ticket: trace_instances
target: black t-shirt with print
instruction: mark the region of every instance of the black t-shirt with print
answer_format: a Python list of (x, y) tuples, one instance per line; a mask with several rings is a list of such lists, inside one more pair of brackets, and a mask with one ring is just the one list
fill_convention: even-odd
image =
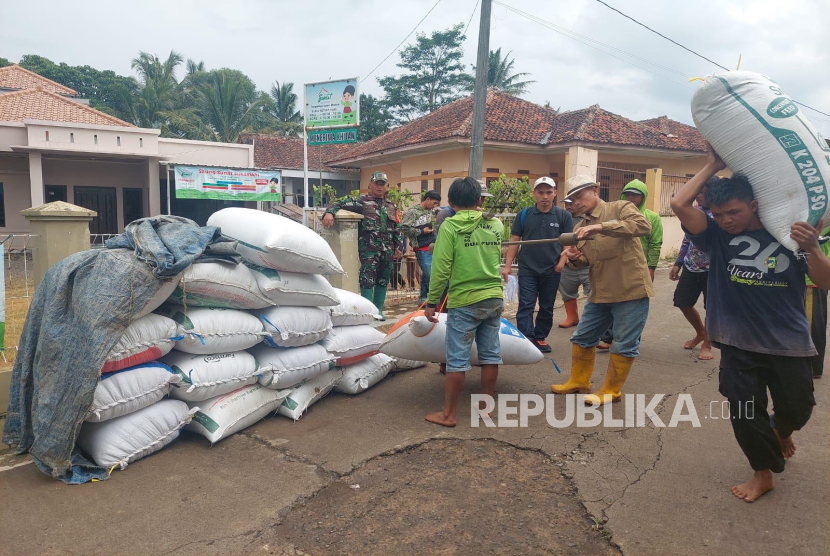
[(805, 358), (816, 354), (804, 308), (806, 290), (805, 277), (807, 270), (806, 259), (784, 247), (765, 229), (744, 232), (737, 235), (728, 234), (719, 227), (712, 218), (708, 218), (707, 228), (703, 234), (688, 236), (696, 247), (708, 253), (710, 259), (706, 324), (709, 336), (716, 346), (723, 344), (758, 353)]
[[(541, 212), (535, 205), (519, 212), (514, 219), (510, 235), (519, 236), (523, 240), (532, 240), (557, 238), (563, 233), (572, 233), (574, 228), (573, 219), (570, 213), (561, 208), (553, 206), (549, 212)], [(563, 247), (558, 243), (527, 245), (522, 246), (519, 258), (519, 274), (540, 276), (554, 273)], [(525, 217), (522, 223), (522, 213)]]

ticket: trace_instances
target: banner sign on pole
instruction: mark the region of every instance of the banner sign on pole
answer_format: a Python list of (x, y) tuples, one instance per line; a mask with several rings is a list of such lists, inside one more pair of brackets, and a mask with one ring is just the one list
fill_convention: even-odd
[(341, 130), (319, 130), (309, 131), (308, 136), (308, 145), (314, 145), (339, 144), (353, 143), (357, 141), (357, 129), (343, 129)]
[(282, 181), (280, 171), (272, 170), (238, 169), (176, 165), (175, 170), (175, 179), (176, 199), (214, 199), (244, 201), (267, 201), (280, 202)]
[(357, 127), (359, 123), (359, 112), (358, 79), (352, 78), (305, 85), (305, 120), (307, 128), (330, 128)]

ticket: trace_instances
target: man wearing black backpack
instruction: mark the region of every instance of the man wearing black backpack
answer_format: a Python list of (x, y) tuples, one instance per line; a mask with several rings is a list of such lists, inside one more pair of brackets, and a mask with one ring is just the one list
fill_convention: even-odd
[[(558, 243), (523, 245), (519, 265), (518, 277), (519, 287), (519, 307), (516, 319), (518, 329), (543, 353), (549, 353), (551, 349), (546, 340), (553, 324), (553, 308), (561, 276), (556, 270), (562, 250)], [(555, 206), (556, 184), (552, 178), (544, 176), (536, 180), (533, 193), (536, 201), (534, 206), (523, 209), (516, 217), (513, 223), (510, 241), (550, 239), (573, 231), (573, 219), (570, 213), (561, 208)], [(504, 267), (501, 272), (503, 280), (507, 281), (520, 246), (508, 246)], [(533, 314), (538, 300), (539, 310), (534, 324)]]

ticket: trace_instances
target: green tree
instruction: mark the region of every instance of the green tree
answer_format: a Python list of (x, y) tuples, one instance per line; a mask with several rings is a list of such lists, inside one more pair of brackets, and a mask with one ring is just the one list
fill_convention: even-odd
[(389, 131), (394, 123), (394, 119), (385, 104), (380, 100), (371, 95), (360, 95), (360, 124), (357, 134), (358, 141), (368, 141)]
[[(530, 84), (535, 83), (535, 81), (519, 81), (532, 74), (526, 73), (512, 73), (515, 59), (510, 59), (511, 51), (502, 57), (501, 47), (495, 51), (489, 51), (488, 76), (488, 87), (493, 87), (508, 94), (516, 96), (526, 93)], [(475, 72), (475, 66), (473, 66), (473, 72)]]
[(209, 78), (197, 90), (197, 111), (204, 125), (212, 131), (213, 140), (232, 143), (236, 142), (240, 133), (257, 130), (254, 125), (258, 110), (263, 101), (251, 79), (237, 70), (225, 68), (209, 72)]
[(516, 214), (524, 208), (531, 206), (536, 202), (533, 196), (533, 191), (526, 177), (520, 179), (507, 177), (503, 173), (501, 177), (490, 182), (488, 186), (488, 192), (494, 196), (486, 198), (483, 205), (483, 209), (488, 212), (499, 214), (505, 213)]
[(163, 61), (154, 55), (141, 51), (138, 56), (132, 60), (131, 67), (138, 73), (141, 83), (141, 88), (137, 95), (129, 95), (125, 92), (124, 100), (129, 109), (131, 122), (141, 127), (161, 128), (164, 133), (167, 122), (175, 110), (182, 108), (182, 98), (181, 89), (176, 79), (176, 70), (183, 61), (182, 56), (172, 50), (167, 59)]
[(8, 59), (1, 57), (0, 58), (0, 67), (4, 67), (12, 65), (12, 61), (11, 63)]
[(401, 61), (397, 66), (407, 71), (399, 77), (390, 76), (377, 79), (385, 92), (384, 103), (399, 122), (406, 122), (431, 112), (443, 105), (456, 100), (470, 86), (471, 78), (465, 71), (462, 63), (464, 34), (462, 30), (464, 25), (458, 24), (444, 31), (435, 31), (429, 36), (422, 33), (417, 34), (416, 44), (407, 46), (400, 52)]
[(290, 136), (298, 136), (302, 130), (303, 117), (301, 113), (297, 108), (298, 98), (297, 94), (293, 92), (294, 83), (284, 81), (281, 85), (277, 80), (271, 88), (270, 94), (272, 107), (271, 114), (277, 122), (274, 130), (278, 133)]

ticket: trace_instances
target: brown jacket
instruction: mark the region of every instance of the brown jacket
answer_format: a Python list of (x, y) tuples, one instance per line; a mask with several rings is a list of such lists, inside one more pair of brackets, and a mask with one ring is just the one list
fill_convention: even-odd
[(639, 299), (655, 296), (642, 246), (639, 237), (648, 235), (651, 231), (651, 224), (635, 205), (627, 201), (618, 201), (607, 203), (601, 200), (599, 204), (575, 227), (574, 231), (586, 226), (602, 224), (603, 230), (591, 240), (580, 242), (579, 247), (583, 254), (579, 259), (574, 261), (574, 266), (581, 268), (590, 264), (589, 277), (591, 288), (588, 300), (594, 303), (613, 303)]

